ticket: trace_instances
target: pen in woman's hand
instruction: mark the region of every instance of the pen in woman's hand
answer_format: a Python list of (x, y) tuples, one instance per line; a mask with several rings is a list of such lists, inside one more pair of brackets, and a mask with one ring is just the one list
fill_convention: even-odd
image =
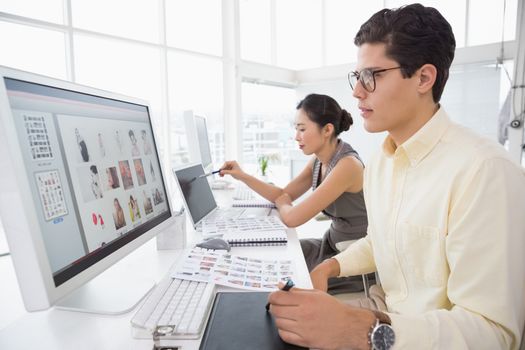
[[(284, 291), (289, 291), (293, 286), (294, 288), (294, 282), (290, 279), (289, 278), (284, 286), (281, 290)], [(269, 301), (266, 305), (266, 311), (269, 311), (270, 305)]]

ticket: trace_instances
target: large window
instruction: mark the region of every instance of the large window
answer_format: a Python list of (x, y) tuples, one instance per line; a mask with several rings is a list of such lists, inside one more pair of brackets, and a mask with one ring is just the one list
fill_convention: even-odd
[(359, 6), (355, 6), (355, 2), (344, 0), (327, 0), (325, 9), (326, 17), (326, 64), (328, 65), (349, 63), (356, 60), (357, 54), (357, 48), (353, 42), (355, 35), (358, 31), (361, 24), (365, 22), (372, 14), (383, 8), (383, 0), (371, 0), (364, 2), (360, 2)]
[(162, 104), (160, 50), (155, 48), (111, 39), (104, 39), (83, 35), (76, 35), (74, 40), (75, 46), (75, 64), (77, 81), (86, 85), (94, 86), (147, 100), (155, 111), (160, 112)]
[(222, 53), (222, 39), (221, 0), (166, 0), (166, 20), (167, 42), (169, 46), (181, 48), (187, 50), (201, 52), (220, 56)]
[(207, 121), (208, 135), (212, 152), (212, 161), (216, 164), (221, 164), (224, 160), (224, 121), (222, 113), (223, 107), (223, 93), (222, 62), (217, 59), (208, 58), (191, 55), (169, 52), (168, 57), (168, 67), (170, 119), (170, 142), (171, 146), (170, 157), (171, 165), (176, 166), (190, 161), (184, 127), (183, 114), (184, 110), (191, 110), (196, 114), (206, 117)]
[(517, 0), (504, 0), (500, 1), (469, 1), (469, 12), (468, 23), (469, 25), (467, 46), (479, 45), (506, 40), (515, 40), (516, 24)]
[[(365, 2), (338, 0), (138, 0), (1, 0), (0, 5), (0, 26), (2, 51), (0, 64), (85, 84), (145, 99), (152, 105), (152, 119), (160, 140), (159, 144), (164, 160), (176, 165), (190, 161), (182, 116), (185, 109), (206, 117), (214, 164), (221, 164), (226, 154), (230, 158), (242, 155), (245, 163), (256, 168), (258, 155), (279, 153), (272, 162), (273, 171), (287, 164), (288, 150), (296, 148), (293, 138), (293, 118), (298, 98), (328, 82), (338, 82), (328, 92), (342, 103), (353, 100), (347, 87), (339, 88), (346, 72), (339, 74), (339, 70), (348, 69), (357, 58), (353, 39), (361, 24), (383, 7), (399, 7), (410, 2), (405, 0), (372, 0)], [(498, 86), (502, 73), (489, 66), (470, 63), (480, 59), (468, 53), (471, 46), (484, 45), (487, 50), (494, 50), (494, 61), (500, 52), (493, 43), (515, 40), (518, 0), (475, 1), (471, 0), (420, 0), (425, 5), (436, 7), (450, 22), (455, 33), (458, 48), (462, 48), (467, 65), (454, 67), (444, 98), (453, 116), (489, 135), (494, 136), (495, 116), (506, 95), (507, 87)], [(237, 128), (242, 129), (235, 142), (223, 140), (225, 127), (235, 136)], [(366, 156), (366, 140), (363, 135), (363, 142), (359, 145)], [(493, 92), (502, 96), (495, 102)]]
[(159, 42), (159, 22), (160, 15), (158, 5), (159, 1), (139, 0), (130, 1), (124, 0), (71, 0), (73, 26), (75, 27), (108, 34), (145, 41), (154, 42)]
[[(466, 18), (467, 0), (423, 0), (418, 2), (424, 5), (436, 8), (447, 20), (451, 25), (455, 36), (457, 48), (465, 46), (465, 28)], [(395, 8), (412, 3), (411, 1), (401, 0), (386, 0), (385, 3), (386, 7), (391, 8)], [(497, 1), (497, 3), (503, 4), (503, 1)], [(470, 4), (474, 3), (476, 1), (470, 1)], [(487, 1), (483, 3), (489, 3)]]
[[(516, 24), (517, 0), (483, 1), (453, 0), (423, 0), (419, 2), (426, 6), (434, 7), (440, 11), (447, 20), (451, 23), (456, 39), (457, 47), (474, 46), (498, 42), (502, 40), (514, 40), (515, 36)], [(397, 7), (412, 3), (412, 2), (404, 0), (385, 0), (386, 7)], [(467, 2), (468, 4), (468, 14), (467, 11)]]
[[(63, 16), (64, 11), (63, 6), (63, 0), (48, 0), (44, 1), (40, 0), (2, 0), (0, 4), (0, 11), (8, 13), (32, 18), (45, 21), (62, 24), (64, 19)], [(2, 33), (8, 33), (3, 31), (2, 31)]]
[[(5, 0), (0, 3), (0, 32), (10, 34), (0, 36), (0, 43), (3, 47), (0, 64), (64, 79), (70, 79), (83, 84), (140, 98), (148, 101), (152, 109), (152, 120), (156, 129), (161, 153), (173, 163), (178, 164), (187, 160), (187, 149), (184, 126), (182, 122), (182, 110), (191, 109), (207, 117), (214, 160), (221, 163), (224, 159), (224, 138), (222, 56), (222, 2), (218, 0), (176, 0), (156, 1), (140, 0), (129, 2), (122, 0), (70, 0), (70, 7), (62, 7), (67, 2), (60, 0), (33, 1), (29, 0)], [(47, 26), (43, 21), (52, 22)]]
[(242, 99), (243, 103), (242, 118), (242, 130), (243, 164), (250, 173), (258, 174), (258, 158), (265, 155), (270, 159), (269, 172), (270, 178), (274, 181), (288, 178), (289, 153), (298, 148), (294, 138), (295, 134), (294, 123), (297, 101), (296, 93), (294, 89), (251, 83), (242, 83)]
[(322, 18), (320, 15), (322, 12), (322, 0), (281, 0), (275, 2), (276, 6), (276, 37), (277, 65), (280, 66), (293, 69), (303, 69), (322, 66)]
[(59, 31), (39, 29), (17, 24), (0, 21), (0, 37), (0, 45), (2, 49), (0, 56), (0, 64), (23, 70), (32, 71), (58, 78), (66, 79), (66, 57), (64, 45), (65, 38), (63, 33)]
[(246, 60), (269, 64), (272, 64), (272, 48), (271, 35), (272, 31), (271, 0), (240, 0), (240, 40), (241, 58)]

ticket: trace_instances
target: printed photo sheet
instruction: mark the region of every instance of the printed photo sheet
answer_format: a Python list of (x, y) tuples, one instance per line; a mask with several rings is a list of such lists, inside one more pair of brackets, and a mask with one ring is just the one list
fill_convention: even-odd
[(194, 247), (186, 257), (182, 265), (173, 273), (172, 277), (189, 280), (196, 281), (212, 282), (218, 284), (235, 288), (260, 291), (272, 291), (278, 288), (278, 281), (286, 281), (293, 278), (293, 262), (290, 260), (265, 260), (234, 255), (227, 253), (208, 250)]

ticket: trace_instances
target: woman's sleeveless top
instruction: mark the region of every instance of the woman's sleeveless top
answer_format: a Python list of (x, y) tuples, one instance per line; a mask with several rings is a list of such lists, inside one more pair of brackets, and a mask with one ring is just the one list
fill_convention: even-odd
[[(327, 233), (329, 243), (335, 250), (335, 244), (339, 242), (358, 239), (366, 235), (367, 229), (367, 214), (362, 190), (356, 193), (345, 192), (323, 210), (324, 214), (331, 218), (332, 223)], [(325, 179), (339, 160), (347, 156), (351, 156), (355, 157), (362, 163), (363, 163), (358, 154), (349, 144), (339, 139), (336, 150), (326, 169)], [(315, 159), (313, 166), (312, 191), (314, 190), (321, 184), (321, 162), (317, 159)]]

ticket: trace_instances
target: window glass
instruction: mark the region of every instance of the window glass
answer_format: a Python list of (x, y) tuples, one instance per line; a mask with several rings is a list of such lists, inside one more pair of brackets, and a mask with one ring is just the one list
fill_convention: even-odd
[[(150, 105), (151, 109), (150, 113), (158, 139), (162, 137), (161, 129), (162, 93), (162, 86), (160, 62), (160, 50), (143, 45), (127, 43), (122, 41), (109, 39), (101, 39), (83, 35), (76, 35), (74, 39), (76, 81), (82, 84), (146, 100)], [(162, 140), (159, 139), (159, 145), (162, 150)]]
[(0, 55), (0, 64), (11, 67), (63, 79), (67, 78), (66, 66), (65, 41), (64, 35), (62, 32), (47, 30), (21, 25), (4, 22), (0, 22), (0, 33), (9, 33), (9, 35), (0, 35), (0, 44), (2, 48), (2, 52)]
[(511, 40), (516, 40), (516, 33), (518, 6), (518, 0), (508, 0), (504, 2), (506, 5), (504, 19), (504, 41)]
[(277, 65), (288, 68), (297, 70), (318, 67), (322, 66), (322, 23), (321, 18), (322, 8), (322, 4), (321, 0), (280, 0), (275, 2), (276, 6), (276, 43)]
[(500, 98), (501, 68), (495, 69), (493, 64), (470, 64), (466, 65), (457, 65), (452, 67), (450, 71), (450, 75), (443, 94), (441, 103), (453, 120), (474, 130), (480, 134), (484, 135), (494, 140), (497, 140), (498, 126), (498, 116), (501, 103)]
[(220, 0), (166, 0), (166, 17), (167, 45), (188, 50), (217, 55), (222, 55), (222, 9)]
[[(505, 40), (514, 40), (515, 34), (517, 7), (517, 0), (511, 0), (507, 1), (469, 1), (468, 45), (471, 46), (497, 42), (502, 41), (503, 30), (505, 34)], [(506, 3), (505, 16), (504, 22), (503, 13), (505, 3)]]
[[(465, 31), (466, 9), (466, 0), (420, 0), (422, 1), (417, 1), (423, 5), (436, 8), (451, 25), (453, 30), (456, 41), (456, 47), (465, 47)], [(413, 3), (411, 1), (401, 0), (386, 0), (384, 5), (388, 8), (395, 8)], [(477, 2), (482, 5), (489, 2), (486, 1)], [(478, 1), (470, 1), (470, 6), (474, 3)]]
[(159, 42), (159, 14), (158, 1), (138, 0), (131, 1), (121, 0), (71, 0), (73, 26), (79, 28), (110, 34), (123, 37), (152, 42)]
[(245, 60), (269, 64), (271, 63), (271, 13), (270, 0), (240, 0), (240, 36), (241, 58)]
[(362, 23), (369, 19), (374, 13), (383, 8), (383, 0), (372, 0), (360, 3), (358, 7), (354, 2), (344, 0), (326, 0), (325, 4), (326, 18), (325, 16), (326, 36), (326, 64), (331, 65), (355, 62), (357, 58), (357, 49), (353, 41)]
[(64, 19), (63, 0), (48, 0), (44, 1), (40, 0), (2, 0), (0, 3), (0, 12), (4, 12), (51, 22), (62, 24)]
[(212, 160), (215, 165), (220, 164), (224, 161), (224, 130), (223, 107), (223, 75), (222, 64), (220, 60), (173, 52), (168, 52), (168, 79), (170, 119), (170, 138), (171, 148), (170, 153), (172, 166), (176, 166), (190, 162), (184, 126), (183, 113), (186, 109), (191, 111), (206, 118), (210, 145), (212, 153)]
[(297, 100), (295, 89), (243, 82), (242, 87), (242, 128), (243, 166), (253, 174), (261, 175), (257, 164), (260, 156), (268, 156), (270, 161), (268, 177), (272, 180), (289, 179), (289, 154), (297, 149), (297, 144), (294, 139), (295, 135), (294, 122)]

